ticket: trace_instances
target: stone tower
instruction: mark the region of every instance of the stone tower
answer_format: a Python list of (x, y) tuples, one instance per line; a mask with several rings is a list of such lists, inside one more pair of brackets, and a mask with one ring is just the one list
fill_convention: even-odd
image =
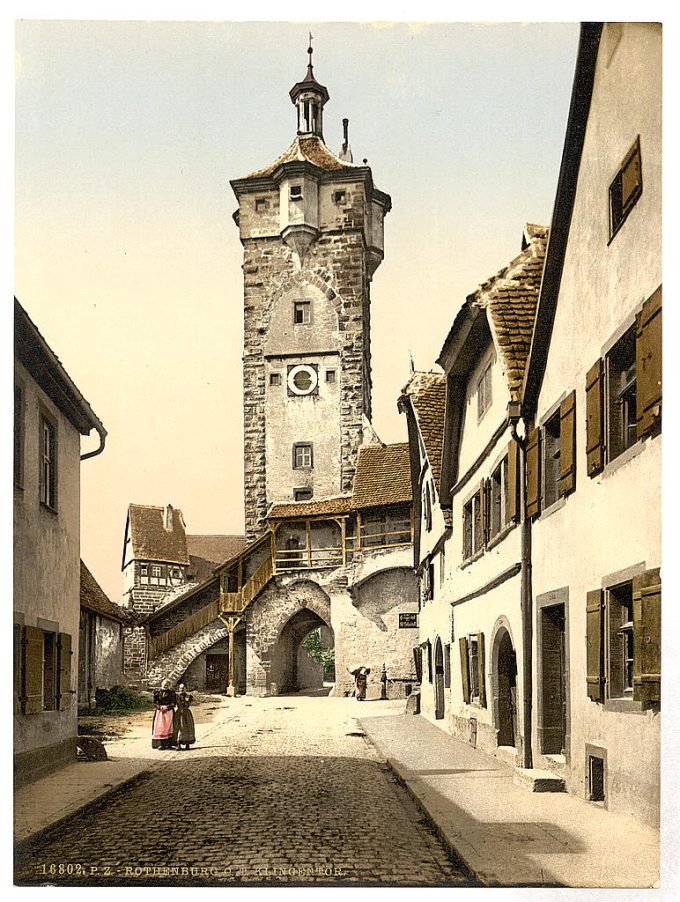
[(245, 525), (248, 542), (260, 534), (271, 502), (317, 499), (351, 491), (358, 449), (371, 415), (370, 332), (370, 281), (383, 256), (383, 219), (391, 207), (391, 198), (374, 186), (370, 167), (353, 163), (344, 119), (344, 141), (340, 157), (331, 152), (324, 142), (322, 126), (329, 91), (314, 78), (311, 45), (306, 76), (289, 91), (297, 119), (297, 136), (289, 148), (269, 166), (230, 182), (240, 205), (234, 215), (244, 250), (244, 417)]

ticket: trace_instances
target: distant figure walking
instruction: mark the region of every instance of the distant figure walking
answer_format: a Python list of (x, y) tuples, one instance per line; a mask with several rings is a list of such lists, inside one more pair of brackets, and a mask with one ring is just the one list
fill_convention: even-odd
[(174, 709), (177, 702), (176, 695), (170, 680), (166, 679), (162, 684), (161, 689), (154, 691), (153, 697), (155, 708), (152, 726), (152, 747), (158, 749), (172, 749), (174, 742)]
[(349, 671), (353, 675), (355, 682), (355, 696), (358, 701), (365, 700), (367, 688), (367, 678), (370, 673), (370, 668), (364, 667), (360, 667)]
[(184, 684), (179, 684), (177, 696), (177, 707), (175, 715), (175, 729), (177, 748), (182, 751), (182, 746), (189, 750), (190, 745), (195, 743), (195, 725), (193, 716), (190, 708), (193, 698), (191, 694), (187, 693)]

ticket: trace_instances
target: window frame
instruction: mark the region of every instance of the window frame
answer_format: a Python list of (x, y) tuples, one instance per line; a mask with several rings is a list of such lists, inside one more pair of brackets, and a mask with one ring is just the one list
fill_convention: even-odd
[[(293, 313), (293, 325), (312, 325), (312, 301), (308, 298), (295, 298), (292, 303)], [(300, 313), (303, 318), (298, 319), (298, 313)]]
[[(53, 512), (57, 513), (58, 495), (58, 429), (56, 419), (41, 406), (39, 416), (39, 480), (38, 478), (40, 504)], [(46, 428), (49, 434), (49, 447), (46, 454), (45, 442)]]
[[(617, 700), (633, 700), (634, 649), (633, 602), (633, 580), (630, 578), (604, 588), (605, 598), (604, 636), (605, 642), (605, 675), (606, 699)], [(626, 608), (629, 616), (626, 621), (619, 623), (622, 618), (618, 615), (614, 621), (614, 606), (618, 609)], [(616, 636), (621, 633), (621, 649), (615, 651), (614, 644)]]
[(480, 423), (492, 405), (493, 392), (492, 391), (492, 375), (493, 359), (488, 359), (484, 365), (480, 375), (476, 383), (477, 409), (477, 422)]
[[(309, 442), (295, 442), (292, 447), (292, 468), (298, 470), (308, 470), (313, 469), (314, 465), (313, 447), (313, 443)], [(307, 463), (298, 460), (298, 455), (305, 456), (307, 451), (309, 462)]]
[(281, 373), (275, 372), (269, 373), (269, 386), (275, 387), (279, 387), (282, 383), (282, 378)]
[[(293, 489), (293, 497), (294, 501), (298, 502), (302, 502), (311, 501), (313, 498), (313, 491), (311, 487), (301, 487)], [(299, 497), (304, 494), (308, 497)]]
[(303, 200), (303, 188), (302, 184), (289, 185), (289, 200), (294, 201)]
[(336, 384), (337, 380), (337, 373), (335, 369), (327, 369), (325, 372), (325, 382), (328, 384)]
[(542, 435), (541, 439), (541, 511), (543, 512), (554, 505), (560, 498), (560, 471), (561, 449), (561, 410), (559, 404), (557, 410), (549, 416), (541, 426)]
[[(638, 201), (643, 191), (642, 162), (641, 158), (640, 137), (639, 134), (624, 158), (617, 172), (609, 185), (608, 192), (609, 220), (609, 241), (610, 243), (623, 225)], [(633, 165), (636, 158), (638, 167), (638, 178), (627, 198), (623, 199), (623, 186), (625, 174), (629, 166)], [(621, 194), (620, 202), (621, 208), (617, 213), (617, 218), (615, 218), (614, 200), (614, 192), (620, 190)]]
[[(624, 331), (603, 356), (604, 394), (604, 428), (605, 466), (614, 461), (636, 444), (638, 440), (637, 431), (637, 397), (636, 326), (634, 322)], [(626, 369), (615, 359), (622, 354), (622, 347), (627, 344), (626, 352), (633, 360)], [(615, 405), (620, 405), (626, 414), (621, 414), (617, 425), (613, 412)], [(623, 378), (627, 376), (624, 387), (614, 387), (615, 378)], [(615, 441), (614, 434), (618, 428), (619, 434)], [(631, 393), (633, 400), (631, 408)]]

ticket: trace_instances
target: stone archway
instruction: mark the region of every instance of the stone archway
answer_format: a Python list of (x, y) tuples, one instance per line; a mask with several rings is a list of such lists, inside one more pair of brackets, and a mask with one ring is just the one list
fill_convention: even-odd
[(444, 676), (444, 660), (443, 649), (441, 640), (438, 636), (435, 641), (434, 652), (434, 682), (435, 704), (435, 719), (443, 719), (445, 715)]
[(517, 670), (516, 655), (508, 625), (501, 624), (495, 629), (492, 645), (493, 714), (498, 746), (516, 746), (517, 736), (517, 700), (516, 696)]
[(323, 667), (319, 664), (315, 666), (305, 651), (301, 656), (301, 643), (308, 635), (316, 630), (323, 630), (333, 644), (333, 632), (328, 623), (315, 612), (307, 608), (303, 608), (292, 615), (282, 628), (272, 652), (270, 676), (270, 691), (274, 694), (323, 687)]

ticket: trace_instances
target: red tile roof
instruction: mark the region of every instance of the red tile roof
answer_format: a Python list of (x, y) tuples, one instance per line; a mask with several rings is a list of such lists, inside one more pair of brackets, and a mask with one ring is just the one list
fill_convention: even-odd
[(128, 511), (130, 530), (129, 536), (132, 544), (132, 558), (140, 560), (146, 560), (188, 565), (189, 561), (183, 516), (179, 509), (171, 509), (171, 528), (166, 529), (164, 525), (166, 508), (158, 506), (130, 504)]
[(443, 373), (427, 372), (414, 372), (402, 393), (410, 398), (438, 493), (440, 486), (446, 403), (446, 377)]
[(289, 519), (297, 517), (308, 517), (326, 515), (339, 515), (348, 513), (352, 508), (352, 496), (338, 496), (331, 498), (301, 502), (278, 503), (273, 505), (268, 515), (268, 519)]
[(409, 447), (408, 443), (396, 443), (387, 445), (369, 445), (360, 447), (358, 457), (353, 489), (352, 508), (357, 509), (411, 502), (412, 498)]
[(189, 570), (197, 581), (202, 581), (211, 575), (215, 567), (228, 561), (244, 550), (246, 546), (245, 535), (186, 535), (188, 553), (190, 560)]
[(80, 606), (103, 616), (121, 623), (133, 620), (134, 616), (130, 611), (116, 604), (109, 599), (81, 559), (80, 564)]

